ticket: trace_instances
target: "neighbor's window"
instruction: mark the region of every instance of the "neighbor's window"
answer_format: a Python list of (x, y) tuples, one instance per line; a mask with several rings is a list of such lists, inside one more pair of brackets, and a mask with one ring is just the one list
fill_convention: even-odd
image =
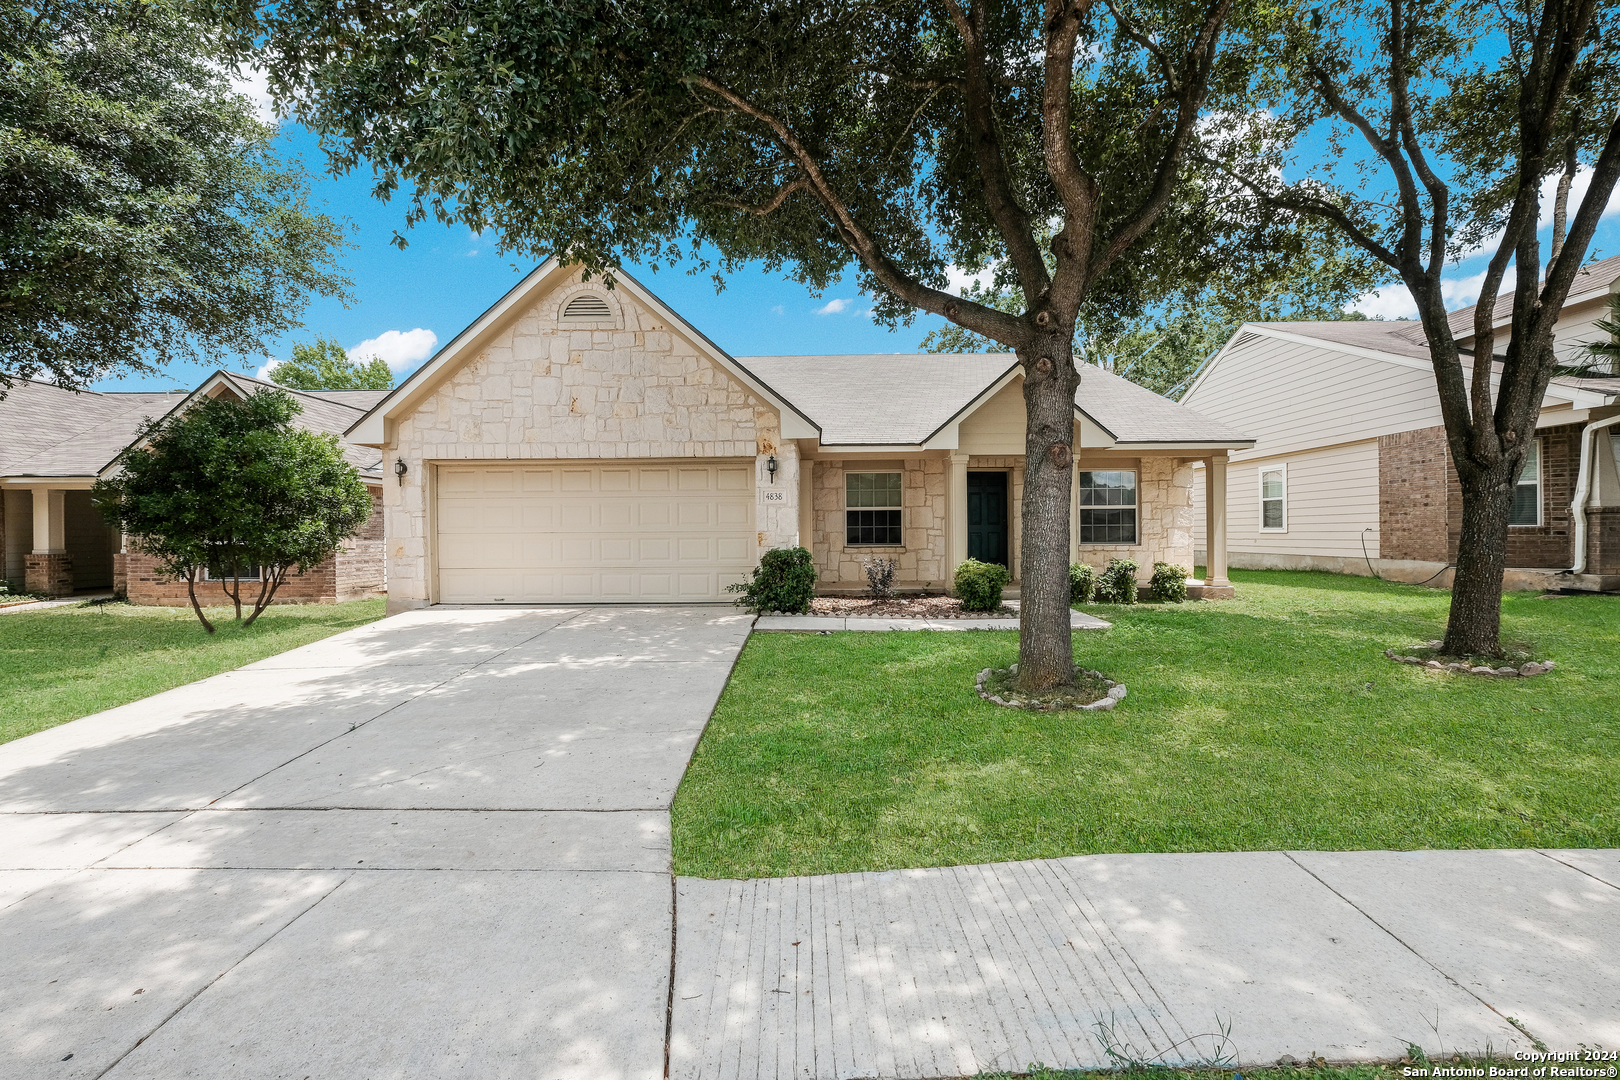
[(1540, 472), (1540, 439), (1532, 439), (1527, 445), (1523, 467), (1514, 490), (1510, 522), (1511, 526), (1537, 526), (1541, 523)]
[(1133, 545), (1137, 543), (1137, 473), (1129, 470), (1109, 470), (1105, 471), (1081, 471), (1080, 476), (1080, 543), (1085, 544), (1122, 544)]
[(846, 543), (850, 546), (899, 546), (902, 542), (902, 473), (846, 473)]
[(1261, 529), (1265, 531), (1286, 531), (1285, 503), (1286, 499), (1286, 474), (1285, 467), (1280, 467), (1262, 469), (1260, 473), (1261, 499)]

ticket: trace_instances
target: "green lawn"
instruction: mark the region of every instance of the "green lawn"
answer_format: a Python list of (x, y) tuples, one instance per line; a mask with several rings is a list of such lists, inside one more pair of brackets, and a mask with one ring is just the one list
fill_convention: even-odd
[(283, 605), (270, 608), (252, 627), (241, 628), (230, 608), (204, 609), (219, 628), (215, 635), (207, 635), (189, 608), (162, 608), (113, 603), (0, 614), (0, 743), (256, 661), (383, 617), (385, 601), (378, 599), (331, 605)]
[(1226, 602), (1086, 608), (1114, 622), (1111, 631), (1075, 633), (1077, 661), (1127, 683), (1130, 697), (1113, 713), (1026, 713), (982, 702), (971, 690), (975, 671), (1017, 659), (1012, 632), (759, 634), (750, 638), (680, 789), (673, 812), (676, 872), (707, 877), (755, 877), (958, 864), (1100, 852), (1620, 845), (1620, 598), (1508, 596), (1504, 602), (1505, 637), (1531, 643), (1559, 669), (1534, 679), (1486, 680), (1397, 665), (1382, 657), (1384, 648), (1441, 636), (1449, 594), (1364, 578), (1309, 573), (1237, 572), (1239, 599)]

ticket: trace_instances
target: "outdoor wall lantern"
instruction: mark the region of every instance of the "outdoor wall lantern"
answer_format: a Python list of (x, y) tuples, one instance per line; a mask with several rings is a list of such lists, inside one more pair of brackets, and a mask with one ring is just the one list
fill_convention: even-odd
[(766, 467), (773, 485), (775, 482), (775, 478), (779, 465), (777, 459), (773, 453), (767, 458)]
[(397, 478), (400, 485), (402, 486), (409, 467), (401, 458), (397, 458), (393, 470)]

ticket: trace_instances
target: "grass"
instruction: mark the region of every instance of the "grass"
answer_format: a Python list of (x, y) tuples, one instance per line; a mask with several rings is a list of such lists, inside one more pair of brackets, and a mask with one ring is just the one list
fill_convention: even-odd
[(1112, 630), (1076, 632), (1076, 660), (1128, 685), (1129, 697), (1111, 714), (1009, 710), (978, 699), (972, 688), (975, 672), (1016, 660), (1015, 632), (759, 634), (749, 640), (678, 793), (674, 811), (675, 862), (681, 875), (740, 878), (946, 865), (1105, 852), (1560, 846), (1620, 846), (1620, 803), (1613, 798), (1620, 744), (1620, 597), (1504, 597), (1504, 633), (1560, 666), (1536, 679), (1486, 680), (1391, 663), (1384, 648), (1440, 637), (1450, 595), (1426, 588), (1318, 573), (1234, 572), (1239, 599), (1214, 603), (1086, 608), (1114, 622)]
[(204, 609), (220, 629), (212, 636), (206, 634), (189, 608), (144, 607), (113, 602), (0, 614), (0, 743), (256, 661), (381, 618), (385, 601), (378, 599), (331, 605), (280, 605), (270, 608), (251, 628), (238, 625), (230, 608)]

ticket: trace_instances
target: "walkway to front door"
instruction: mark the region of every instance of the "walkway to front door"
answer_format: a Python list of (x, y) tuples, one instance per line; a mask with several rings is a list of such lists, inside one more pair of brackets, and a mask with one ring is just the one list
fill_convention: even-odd
[(969, 471), (967, 479), (968, 532), (968, 556), (979, 561), (1009, 566), (1008, 551), (1008, 473), (1004, 471)]

